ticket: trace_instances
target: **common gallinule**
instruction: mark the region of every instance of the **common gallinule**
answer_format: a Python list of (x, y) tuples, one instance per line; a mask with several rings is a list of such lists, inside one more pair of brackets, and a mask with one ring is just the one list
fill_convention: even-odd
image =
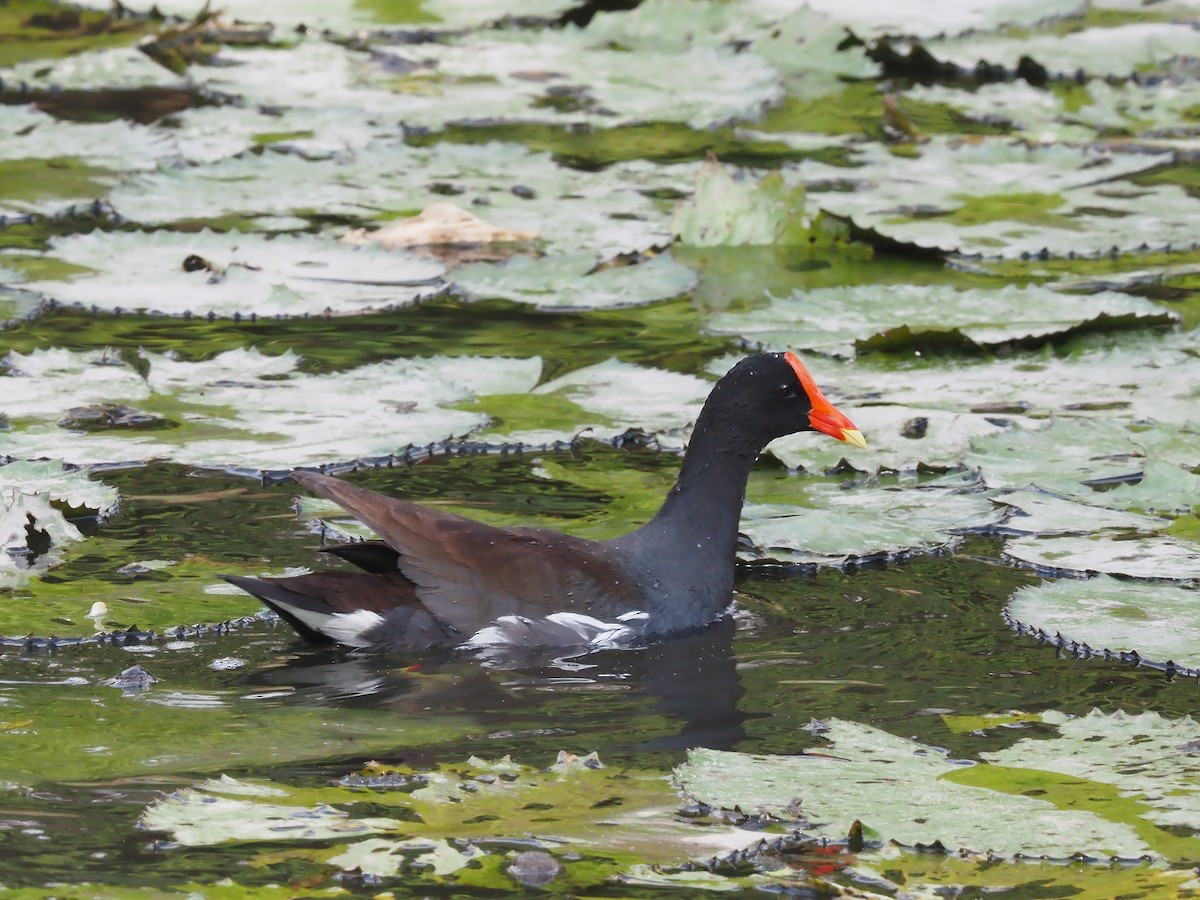
[(719, 617), (731, 604), (738, 523), (748, 478), (756, 458), (772, 439), (796, 432), (817, 431), (865, 448), (865, 440), (852, 423), (825, 398), (800, 360), (791, 352), (754, 355), (741, 361), (715, 384), (697, 420), (676, 482), (658, 513), (645, 526), (618, 538), (596, 542), (537, 527), (493, 527), (460, 516), (383, 495), (317, 472), (295, 471), (291, 477), (302, 486), (338, 503), (381, 538), (323, 547), (363, 571), (328, 571), (283, 578), (225, 577), (272, 608), (307, 639), (381, 650), (498, 646), (516, 648), (620, 645), (696, 629)]

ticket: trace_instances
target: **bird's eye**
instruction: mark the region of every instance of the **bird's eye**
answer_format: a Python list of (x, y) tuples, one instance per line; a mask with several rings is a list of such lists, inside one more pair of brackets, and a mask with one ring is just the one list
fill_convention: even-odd
[(789, 400), (795, 398), (797, 394), (797, 390), (796, 385), (785, 383), (778, 386), (775, 391), (776, 395), (782, 399)]

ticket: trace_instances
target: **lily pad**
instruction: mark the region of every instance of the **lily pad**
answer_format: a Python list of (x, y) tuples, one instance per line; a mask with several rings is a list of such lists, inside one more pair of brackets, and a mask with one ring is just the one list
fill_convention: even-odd
[[(648, 121), (686, 123), (694, 128), (706, 128), (736, 120), (753, 120), (784, 95), (777, 70), (758, 55), (727, 46), (695, 42), (673, 48), (658, 41), (642, 48), (635, 39), (614, 47), (612, 31), (596, 40), (586, 29), (568, 28), (554, 31), (480, 30), (441, 44), (425, 45), (415, 60), (409, 48), (378, 48), (371, 84), (390, 86), (396, 93), (394, 104), (402, 119), (415, 125), (437, 128), (456, 121), (477, 121), (481, 118), (552, 122), (559, 125), (586, 124), (601, 128)], [(530, 78), (530, 52), (535, 48), (538, 77)], [(723, 72), (723, 78), (713, 80), (712, 72)]]
[[(1082, 721), (1048, 713), (1043, 717), (1060, 728), (1057, 738), (1023, 741), (1005, 751), (984, 754), (989, 765), (950, 760), (945, 752), (856, 723), (833, 718), (822, 735), (831, 743), (830, 751), (787, 757), (693, 749), (675, 777), (687, 794), (712, 806), (803, 818), (807, 832), (842, 839), (856, 818), (880, 838), (910, 845), (939, 843), (948, 850), (990, 851), (996, 855), (1067, 856), (1076, 853), (1129, 857), (1151, 854), (1181, 861), (1193, 858), (1200, 847), (1200, 810), (1196, 810), (1195, 759), (1175, 749), (1198, 734), (1191, 719), (1169, 721), (1150, 713), (1138, 717), (1092, 715)], [(1136, 752), (1140, 766), (1130, 772), (1126, 742), (1142, 729), (1152, 738)], [(1166, 826), (1186, 829), (1191, 836), (1178, 836)], [(1159, 811), (1169, 805), (1179, 810), (1173, 815)], [(1095, 734), (1104, 737), (1101, 744), (1090, 743)]]
[(944, 41), (930, 41), (926, 46), (934, 56), (971, 69), (981, 60), (1015, 70), (1022, 56), (1032, 57), (1053, 73), (1068, 75), (1080, 72), (1099, 77), (1112, 76), (1123, 78), (1140, 71), (1165, 71), (1176, 58), (1195, 55), (1194, 34), (1189, 24), (1170, 22), (1131, 22), (1108, 27), (1088, 28), (1068, 34), (1036, 34), (1019, 37), (1000, 37), (993, 35), (968, 35)]
[(672, 231), (683, 244), (703, 247), (720, 246), (765, 245), (776, 243), (790, 223), (801, 221), (805, 211), (805, 193), (802, 186), (789, 188), (778, 173), (771, 173), (756, 182), (743, 176), (739, 181), (714, 159), (710, 157), (698, 172), (696, 190), (691, 198), (677, 206), (672, 223)]
[(1102, 575), (1086, 580), (1065, 579), (1019, 589), (1008, 603), (1007, 614), (1025, 626), (1100, 650), (1116, 652), (1136, 652), (1141, 658), (1162, 664), (1170, 661), (1179, 666), (1200, 669), (1200, 591), (1175, 585), (1139, 582)]
[(906, 157), (893, 156), (880, 144), (866, 144), (855, 153), (856, 169), (844, 169), (808, 160), (797, 164), (798, 175), (809, 188), (811, 202), (828, 212), (845, 217), (892, 240), (927, 249), (1010, 258), (1042, 253), (1061, 256), (1191, 242), (1193, 236), (1187, 222), (1195, 215), (1200, 203), (1175, 184), (1143, 188), (1122, 179), (1170, 161), (1169, 154), (1117, 153), (1055, 145), (1031, 147), (1003, 138), (965, 140), (934, 138)]
[(1056, 574), (1089, 574), (1100, 573), (1137, 578), (1200, 582), (1200, 543), (1168, 536), (1133, 537), (1108, 532), (1082, 536), (1025, 537), (1008, 540), (1005, 545), (1005, 554), (1045, 572)]
[(296, 236), (265, 237), (235, 233), (219, 234), (205, 230), (194, 234), (114, 232), (97, 232), (54, 239), (49, 252), (62, 261), (95, 270), (95, 275), (78, 275), (67, 281), (30, 282), (27, 288), (40, 291), (61, 303), (77, 303), (104, 309), (147, 310), (168, 314), (269, 316), (356, 312), (416, 302), (441, 290), (442, 265), (405, 254), (352, 248), (327, 240)]
[[(1169, 519), (1113, 510), (1106, 507), (1072, 501), (1043, 491), (1027, 489), (1002, 493), (992, 496), (992, 501), (1010, 508), (1002, 527), (1005, 532), (1022, 535), (1046, 535), (1085, 534), (1100, 530), (1116, 529), (1124, 531), (1157, 532), (1171, 524)], [(1108, 497), (1112, 492), (1108, 492), (1101, 497)]]
[(919, 343), (925, 335), (957, 335), (980, 347), (991, 347), (1032, 338), (1045, 339), (1107, 318), (1149, 324), (1166, 324), (1172, 316), (1151, 302), (1109, 291), (1089, 296), (1070, 295), (1037, 286), (961, 290), (947, 285), (865, 285), (852, 287), (818, 289), (771, 300), (765, 307), (744, 313), (720, 313), (708, 321), (711, 333), (736, 335), (749, 342), (774, 349), (791, 346), (839, 356), (854, 356), (856, 345), (877, 338), (885, 340), (902, 329), (906, 342)]
[[(540, 770), (504, 759), (492, 763), (479, 759), (422, 773), (426, 785), (414, 791), (376, 791), (364, 796), (363, 791), (339, 787), (300, 789), (271, 784), (272, 794), (257, 797), (240, 790), (240, 785), (209, 784), (180, 791), (153, 804), (142, 814), (142, 827), (169, 832), (174, 840), (189, 846), (207, 846), (234, 841), (277, 840), (334, 840), (344, 842), (380, 832), (401, 832), (423, 842), (413, 845), (389, 843), (394, 852), (431, 851), (446, 837), (520, 840), (537, 847), (539, 835), (552, 836), (553, 843), (603, 853), (628, 853), (641, 836), (658, 835), (650, 856), (661, 863), (699, 852), (707, 841), (702, 829), (673, 817), (678, 798), (667, 782), (655, 773), (583, 765), (575, 761)], [(379, 837), (362, 850), (344, 849), (348, 859), (364, 853), (374, 856), (384, 846)], [(232, 817), (242, 823), (235, 829), (226, 827)], [(597, 827), (598, 821), (619, 827)], [(374, 763), (367, 771), (386, 768)], [(453, 858), (442, 856), (447, 866)]]
[[(985, 496), (953, 483), (961, 478), (946, 479), (954, 486), (896, 486), (885, 487), (793, 479), (771, 481), (765, 491), (760, 479), (751, 486), (740, 529), (756, 547), (752, 556), (803, 562), (840, 563), (856, 558), (893, 557), (916, 551), (929, 551), (953, 544), (962, 533), (987, 527), (999, 517)], [(761, 502), (763, 493), (776, 502)]]
[[(262, 470), (276, 470), (398, 453), (411, 444), (421, 445), (470, 432), (485, 424), (485, 417), (451, 408), (454, 404), (490, 392), (510, 393), (532, 389), (541, 371), (541, 360), (457, 359), (399, 360), (367, 365), (346, 372), (317, 375), (299, 372), (299, 358), (290, 353), (272, 357), (253, 349), (228, 351), (205, 361), (185, 361), (164, 354), (142, 353), (137, 364), (146, 374), (123, 360), (61, 350), (8, 355), (4, 409), (23, 427), (11, 436), (8, 452), (17, 456), (53, 453), (76, 463), (161, 458), (194, 465)], [(162, 415), (180, 425), (167, 431), (112, 430), (77, 434), (58, 426), (66, 409), (85, 398), (90, 403), (122, 403)]]
[[(167, 170), (126, 178), (107, 195), (113, 205), (125, 218), (148, 225), (187, 221), (223, 221), (230, 217), (301, 216), (339, 217), (378, 225), (417, 212), (452, 195), (459, 206), (486, 207), (479, 214), (497, 228), (537, 234), (550, 250), (595, 253), (602, 258), (670, 243), (670, 206), (653, 198), (662, 191), (678, 196), (690, 189), (696, 167), (692, 164), (653, 165), (639, 161), (615, 164), (595, 173), (561, 167), (549, 153), (537, 153), (512, 143), (442, 144), (419, 148), (395, 140), (375, 141), (353, 154), (326, 159), (307, 160), (295, 155), (245, 155), (206, 166)], [(535, 192), (520, 189), (528, 184), (539, 185)], [(419, 180), (410, 176), (413, 171), (423, 172)], [(295, 191), (295, 184), (305, 184), (305, 191)]]
[(535, 259), (519, 255), (502, 264), (476, 263), (457, 269), (453, 274), (454, 285), (475, 297), (504, 299), (529, 303), (545, 309), (594, 309), (637, 305), (675, 297), (692, 289), (696, 283), (695, 273), (666, 254), (627, 265), (600, 265), (592, 254), (578, 253), (553, 255)]
[[(92, 481), (84, 471), (66, 468), (57, 461), (16, 461), (0, 466), (0, 589), (8, 590), (23, 585), (32, 578), (61, 563), (70, 546), (85, 539), (77, 524), (82, 517), (104, 518), (116, 512), (118, 497), (116, 489), (97, 481)], [(63, 508), (74, 513), (69, 520)]]

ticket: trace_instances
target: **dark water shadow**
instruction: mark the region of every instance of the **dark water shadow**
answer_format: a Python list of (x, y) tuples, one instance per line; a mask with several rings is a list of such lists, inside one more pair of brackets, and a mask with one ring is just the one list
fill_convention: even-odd
[[(745, 714), (737, 708), (744, 691), (738, 675), (734, 645), (735, 621), (728, 617), (696, 633), (645, 647), (574, 654), (546, 651), (512, 651), (480, 653), (448, 653), (413, 661), (302, 647), (294, 656), (259, 668), (239, 678), (237, 685), (257, 690), (286, 688), (292, 692), (291, 703), (386, 710), (402, 715), (466, 713), (485, 725), (509, 725), (526, 720), (555, 721), (544, 712), (556, 695), (582, 698), (577, 712), (586, 717), (590, 708), (628, 738), (614, 742), (617, 752), (669, 751), (698, 747), (730, 750), (745, 737)], [(649, 736), (631, 723), (640, 715), (651, 715), (661, 733)], [(619, 711), (596, 697), (618, 699)], [(569, 718), (556, 720), (569, 731)]]

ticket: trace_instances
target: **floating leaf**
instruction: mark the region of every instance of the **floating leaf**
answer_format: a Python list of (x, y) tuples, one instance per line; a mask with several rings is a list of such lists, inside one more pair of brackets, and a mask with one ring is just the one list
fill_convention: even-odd
[(1136, 582), (1104, 575), (1085, 580), (1062, 579), (1055, 582), (1021, 588), (1013, 596), (1007, 608), (1008, 615), (1021, 624), (1099, 650), (1118, 652), (1133, 651), (1146, 660), (1200, 669), (1200, 591), (1174, 585)]
[(1194, 35), (1190, 25), (1182, 23), (1141, 21), (1103, 27), (1088, 28), (1067, 34), (1032, 34), (1018, 38), (989, 35), (969, 35), (942, 41), (930, 41), (926, 47), (935, 56), (972, 70), (981, 60), (1015, 70), (1021, 57), (1031, 57), (1054, 73), (1069, 75), (1081, 72), (1094, 76), (1112, 76), (1124, 78), (1141, 71), (1166, 69), (1175, 58), (1193, 55), (1195, 50)]
[(796, 165), (813, 201), (826, 211), (852, 219), (861, 228), (872, 229), (890, 239), (923, 248), (1013, 258), (1025, 254), (1076, 255), (1192, 241), (1189, 222), (1200, 209), (1200, 202), (1175, 184), (1144, 188), (1122, 179), (1170, 161), (1168, 154), (1113, 153), (1055, 145), (1030, 147), (1005, 139), (951, 140), (936, 138), (905, 157), (896, 157), (880, 144), (867, 144), (857, 150), (853, 170), (805, 160)]
[[(547, 153), (536, 153), (521, 145), (491, 142), (479, 145), (445, 144), (419, 148), (394, 140), (374, 141), (352, 155), (310, 161), (295, 155), (247, 155), (213, 164), (128, 177), (107, 196), (123, 217), (148, 225), (187, 221), (223, 221), (234, 215), (244, 217), (310, 215), (347, 217), (382, 224), (400, 214), (409, 215), (451, 195), (463, 198), (456, 205), (486, 204), (486, 219), (507, 231), (537, 233), (551, 250), (592, 252), (603, 257), (669, 243), (669, 207), (652, 198), (661, 191), (678, 195), (690, 188), (695, 164), (654, 165), (638, 161), (618, 163), (594, 173), (563, 168)], [(520, 190), (527, 184), (537, 184), (537, 191)], [(302, 193), (293, 188), (298, 182), (307, 185)], [(421, 179), (411, 178), (412, 171), (422, 171)]]
[(1200, 544), (1167, 536), (1138, 537), (1101, 533), (1082, 536), (1025, 537), (1008, 540), (1005, 545), (1005, 553), (1009, 556), (1045, 571), (1057, 574), (1100, 573), (1138, 578), (1200, 581)]
[(452, 278), (457, 287), (479, 298), (497, 298), (529, 303), (547, 309), (594, 309), (638, 305), (679, 296), (694, 287), (697, 278), (692, 271), (665, 254), (631, 264), (598, 266), (595, 256), (585, 253), (551, 255), (535, 259), (517, 255), (503, 264), (476, 263), (456, 269)]
[[(1005, 751), (984, 754), (991, 764), (969, 765), (949, 759), (945, 752), (856, 723), (833, 718), (823, 736), (833, 744), (828, 752), (789, 757), (693, 749), (675, 775), (682, 788), (698, 800), (721, 808), (805, 817), (808, 832), (840, 839), (856, 818), (882, 838), (910, 845), (940, 843), (948, 850), (990, 851), (998, 855), (1067, 856), (1077, 852), (1126, 857), (1153, 854), (1181, 861), (1195, 857), (1200, 838), (1175, 836), (1165, 825), (1200, 830), (1200, 809), (1192, 809), (1200, 795), (1195, 786), (1197, 760), (1176, 750), (1198, 733), (1190, 718), (1171, 722), (1151, 713), (1136, 717), (1092, 715), (1080, 721), (1047, 712), (1045, 720), (1059, 726), (1058, 738), (1023, 741)], [(1152, 737), (1136, 751), (1138, 766), (1130, 772), (1129, 740), (1143, 731)], [(1168, 816), (1158, 810), (1169, 805), (1180, 812)], [(1094, 735), (1104, 736), (1100, 745), (1090, 742)]]
[(805, 192), (802, 186), (789, 188), (778, 173), (770, 173), (757, 182), (743, 175), (737, 180), (714, 158), (709, 157), (701, 167), (693, 196), (676, 207), (671, 227), (673, 233), (683, 244), (700, 247), (774, 244), (793, 222), (803, 219), (805, 211)]
[(58, 259), (97, 271), (95, 275), (78, 275), (67, 281), (30, 282), (28, 286), (64, 303), (78, 303), (106, 309), (146, 310), (168, 314), (268, 316), (358, 312), (415, 302), (441, 290), (442, 265), (412, 256), (343, 246), (331, 241), (303, 236), (265, 237), (233, 233), (219, 234), (205, 230), (192, 234), (169, 233), (97, 232), (54, 239), (50, 252)]
[(1172, 317), (1151, 302), (1113, 292), (1084, 296), (1065, 294), (1037, 286), (963, 290), (949, 285), (869, 285), (863, 286), (817, 289), (773, 299), (764, 307), (743, 313), (722, 313), (711, 318), (708, 328), (715, 334), (733, 334), (755, 344), (777, 348), (794, 347), (840, 356), (854, 356), (856, 343), (889, 337), (890, 333), (904, 328), (906, 342), (917, 345), (935, 335), (959, 335), (980, 348), (1033, 338), (1044, 339), (1108, 319), (1125, 319), (1144, 324), (1166, 324)]
[[(741, 529), (756, 547), (753, 555), (790, 561), (840, 563), (848, 559), (898, 555), (911, 551), (926, 551), (949, 545), (963, 532), (981, 529), (997, 520), (995, 510), (983, 495), (951, 487), (876, 487), (821, 481), (777, 478), (765, 485), (757, 478), (748, 491), (750, 502), (744, 508)], [(775, 502), (761, 502), (764, 494)]]
[[(488, 392), (510, 393), (532, 389), (541, 371), (541, 360), (468, 359), (403, 359), (362, 366), (346, 372), (317, 375), (298, 372), (299, 358), (290, 353), (272, 357), (253, 349), (228, 351), (205, 361), (185, 361), (154, 353), (142, 353), (138, 363), (147, 369), (144, 377), (126, 362), (93, 354), (54, 350), (7, 356), (8, 378), (0, 377), (9, 414), (24, 421), (21, 431), (12, 435), (7, 452), (18, 456), (51, 453), (76, 462), (163, 458), (194, 465), (254, 469), (284, 469), (402, 452), (410, 443), (420, 445), (471, 432), (485, 423), (484, 417), (450, 407)], [(117, 430), (77, 433), (58, 427), (66, 409), (86, 398), (87, 403), (121, 403), (154, 412), (180, 424), (166, 431)]]

